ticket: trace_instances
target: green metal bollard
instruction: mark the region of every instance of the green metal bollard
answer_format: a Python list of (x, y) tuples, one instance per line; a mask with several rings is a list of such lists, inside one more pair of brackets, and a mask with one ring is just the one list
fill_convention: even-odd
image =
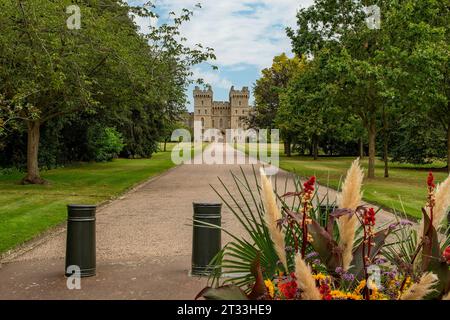
[(68, 205), (67, 235), (66, 250), (66, 259), (65, 263), (66, 271), (65, 270), (66, 276), (70, 276), (73, 274), (68, 272), (68, 266), (76, 266), (80, 268), (80, 276), (85, 277), (94, 276), (96, 273), (96, 232), (95, 221), (96, 205)]
[(193, 207), (194, 213), (193, 217), (194, 221), (193, 228), (192, 257), (192, 269), (191, 274), (198, 276), (208, 276), (213, 272), (208, 266), (212, 259), (221, 249), (221, 230), (212, 226), (207, 226), (200, 223), (198, 221), (204, 222), (221, 227), (221, 213), (222, 203), (193, 203)]

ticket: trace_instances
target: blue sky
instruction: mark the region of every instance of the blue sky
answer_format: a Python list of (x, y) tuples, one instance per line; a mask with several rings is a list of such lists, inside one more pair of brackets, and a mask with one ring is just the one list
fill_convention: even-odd
[[(285, 33), (285, 26), (295, 26), (296, 12), (300, 7), (306, 7), (312, 4), (313, 0), (153, 0), (161, 20), (171, 11), (179, 13), (183, 7), (194, 11), (194, 17), (182, 27), (182, 35), (188, 39), (188, 44), (193, 45), (197, 43), (214, 48), (217, 60), (210, 62), (220, 69), (216, 71), (207, 63), (197, 66), (193, 69), (195, 77), (202, 78), (213, 87), (215, 100), (228, 100), (228, 94), (231, 84), (240, 89), (243, 85), (252, 88), (262, 69), (270, 66), (273, 57), (284, 52), (291, 56), (290, 42)], [(161, 23), (162, 21), (154, 21), (136, 20), (143, 30), (150, 24)], [(137, 4), (147, 2), (142, 0), (129, 0), (130, 3)], [(191, 98), (193, 86), (191, 86), (187, 95)], [(195, 8), (196, 3), (201, 3), (202, 8)], [(192, 104), (186, 107), (192, 112)]]

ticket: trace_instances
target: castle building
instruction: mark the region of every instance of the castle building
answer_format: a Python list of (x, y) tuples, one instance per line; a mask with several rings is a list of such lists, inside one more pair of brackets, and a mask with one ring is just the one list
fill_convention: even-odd
[(196, 86), (193, 92), (194, 102), (194, 121), (201, 121), (203, 130), (212, 129), (219, 129), (224, 135), (226, 129), (232, 129), (245, 128), (245, 120), (248, 116), (250, 111), (249, 100), (249, 92), (248, 87), (243, 87), (242, 90), (235, 90), (233, 85), (231, 88), (229, 94), (229, 101), (214, 101), (212, 88), (209, 85), (205, 91)]

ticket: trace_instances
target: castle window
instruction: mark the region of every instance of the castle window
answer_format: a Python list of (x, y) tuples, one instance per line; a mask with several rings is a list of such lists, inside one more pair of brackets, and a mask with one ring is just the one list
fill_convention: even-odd
[(245, 114), (245, 110), (242, 110), (242, 114)]
[(241, 106), (241, 101), (239, 101), (239, 106)]
[(215, 124), (214, 121), (215, 120), (212, 120), (212, 125), (213, 129)]
[(203, 128), (204, 126), (204, 121), (205, 123), (203, 116), (201, 119), (201, 124)]
[(205, 109), (205, 114), (207, 114), (207, 109)]
[(237, 110), (235, 110), (236, 115), (237, 114)]
[(223, 120), (221, 117), (220, 122), (220, 128), (224, 127), (223, 126)]
[(220, 114), (222, 115), (222, 110), (220, 110)]
[(204, 101), (202, 99), (201, 101), (201, 105), (203, 106), (204, 105)]

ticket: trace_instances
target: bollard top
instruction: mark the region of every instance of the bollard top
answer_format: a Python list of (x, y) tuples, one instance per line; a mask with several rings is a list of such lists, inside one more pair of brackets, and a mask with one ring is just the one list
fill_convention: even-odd
[(222, 203), (201, 203), (193, 202), (193, 206), (196, 207), (221, 207), (222, 205)]
[(67, 206), (68, 208), (83, 209), (89, 209), (91, 210), (96, 208), (96, 205), (91, 205), (75, 204), (68, 204)]
[(68, 206), (67, 204), (68, 212), (68, 218), (69, 220), (73, 220), (86, 219), (90, 220), (95, 219), (96, 207), (95, 205), (87, 205), (73, 204), (69, 204)]
[(221, 217), (221, 213), (222, 203), (193, 203), (194, 215), (194, 219), (203, 218), (219, 218)]

